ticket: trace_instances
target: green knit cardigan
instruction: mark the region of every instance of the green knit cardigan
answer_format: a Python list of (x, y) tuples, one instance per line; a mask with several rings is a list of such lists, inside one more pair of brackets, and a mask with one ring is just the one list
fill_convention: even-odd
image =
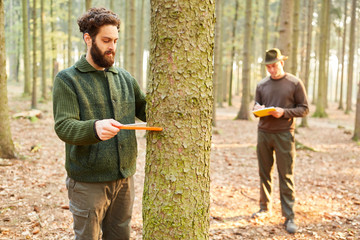
[(135, 123), (135, 117), (146, 122), (146, 99), (135, 79), (127, 72), (120, 68), (111, 67), (104, 71), (97, 70), (89, 64), (83, 55), (80, 60), (73, 66), (58, 73), (54, 81), (53, 94), (53, 109), (55, 124), (55, 131), (60, 139), (65, 142), (66, 154), (66, 161), (65, 166), (68, 176), (78, 181), (89, 182), (100, 182), (111, 181), (132, 176), (136, 170), (137, 144), (134, 130), (122, 130), (114, 137), (105, 141), (98, 140), (95, 129), (95, 121), (105, 119), (112, 118), (123, 124)]

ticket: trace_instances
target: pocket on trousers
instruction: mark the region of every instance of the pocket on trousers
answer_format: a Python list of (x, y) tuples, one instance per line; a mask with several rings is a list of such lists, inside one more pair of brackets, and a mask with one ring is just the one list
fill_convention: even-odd
[(74, 188), (76, 184), (76, 181), (73, 179), (67, 176), (66, 181), (66, 187), (68, 191), (68, 196), (69, 200), (71, 200), (73, 195)]
[(80, 217), (88, 218), (90, 213), (90, 210), (88, 209), (82, 209), (75, 205), (70, 201), (69, 207), (70, 209), (70, 213), (71, 211), (73, 215)]

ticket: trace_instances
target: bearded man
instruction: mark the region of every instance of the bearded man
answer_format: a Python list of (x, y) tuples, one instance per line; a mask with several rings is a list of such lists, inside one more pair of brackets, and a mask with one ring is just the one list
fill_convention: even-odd
[(125, 70), (113, 66), (120, 25), (120, 21), (117, 15), (104, 8), (92, 8), (78, 19), (79, 28), (87, 47), (87, 52), (73, 66), (58, 73), (54, 81), (53, 96), (53, 109), (55, 124), (55, 130), (59, 138), (65, 142), (66, 156), (65, 167), (67, 172), (66, 185), (68, 192), (70, 210), (73, 214), (75, 239), (95, 240), (100, 238), (105, 239), (130, 239), (130, 223), (134, 198), (134, 182), (133, 178), (136, 168), (137, 147), (135, 131), (120, 131), (118, 127), (124, 124), (134, 123), (136, 117), (146, 122), (146, 103), (145, 96), (135, 79)]

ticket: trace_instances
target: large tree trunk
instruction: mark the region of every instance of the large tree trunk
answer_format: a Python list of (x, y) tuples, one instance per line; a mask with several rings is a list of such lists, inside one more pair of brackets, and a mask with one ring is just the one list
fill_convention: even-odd
[[(295, 4), (293, 0), (281, 0), (281, 8), (279, 32), (279, 38), (277, 43), (276, 46), (281, 50), (282, 54), (291, 57), (292, 48), (293, 22), (293, 18), (294, 4)], [(288, 61), (287, 61), (284, 67), (285, 70), (290, 72), (292, 68), (291, 60), (290, 60)]]
[(11, 158), (15, 157), (14, 147), (11, 136), (9, 112), (8, 108), (7, 87), (6, 62), (5, 39), (5, 33), (4, 10), (4, 1), (0, 0), (0, 158)]
[(209, 232), (210, 178), (209, 171), (212, 123), (213, 85), (212, 81), (213, 67), (213, 42), (215, 18), (214, 14), (215, 6), (214, 1), (206, 0), (183, 1), (151, 0), (151, 16), (150, 75), (148, 87), (149, 96), (147, 118), (149, 125), (164, 126), (164, 131), (159, 133), (149, 132), (147, 136), (147, 149), (143, 206), (143, 223), (144, 229), (143, 236), (144, 240), (179, 239), (209, 239)]
[(327, 73), (326, 75), (327, 67), (326, 69), (327, 45), (327, 33), (328, 29), (327, 27), (328, 21), (328, 17), (330, 6), (330, 0), (322, 0), (321, 7), (320, 19), (320, 23), (319, 48), (319, 62), (318, 87), (317, 92), (318, 90), (316, 105), (316, 110), (313, 116), (320, 117), (328, 117), (325, 111), (326, 103), (326, 90), (327, 92), (326, 86), (327, 78), (326, 80)]
[(29, 41), (28, 20), (28, 9), (27, 0), (22, 0), (22, 17), (23, 37), (23, 45), (24, 57), (23, 55), (24, 63), (24, 92), (23, 90), (24, 95), (29, 95), (31, 90), (30, 91), (31, 86), (30, 71), (30, 60), (29, 45)]
[(348, 75), (347, 95), (346, 102), (346, 106), (345, 113), (348, 114), (352, 109), (352, 100), (353, 82), (354, 60), (355, 50), (356, 22), (357, 21), (356, 16), (356, 8), (357, 10), (356, 0), (353, 0), (352, 3), (351, 19), (350, 28), (350, 37), (349, 42), (350, 40), (349, 53), (349, 57), (348, 72), (347, 77)]
[(241, 104), (240, 109), (236, 118), (237, 119), (241, 119), (246, 120), (250, 119), (249, 107), (250, 101), (250, 90), (251, 58), (251, 53), (250, 51), (251, 47), (252, 17), (252, 0), (246, 0), (245, 15), (245, 27), (244, 25), (245, 30), (243, 50), (243, 60), (242, 81), (243, 85), (242, 92)]
[(37, 0), (33, 0), (32, 18), (33, 22), (33, 47), (33, 53), (32, 51), (33, 59), (33, 63), (32, 61), (33, 69), (33, 80), (32, 85), (33, 83), (32, 92), (32, 96), (31, 107), (32, 109), (36, 109), (37, 107), (37, 77), (38, 73), (37, 60), (37, 9), (36, 11), (37, 5)]

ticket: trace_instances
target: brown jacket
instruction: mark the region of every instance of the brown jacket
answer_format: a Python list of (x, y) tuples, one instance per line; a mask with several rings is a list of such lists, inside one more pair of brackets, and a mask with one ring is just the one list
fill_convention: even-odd
[(295, 127), (295, 117), (303, 117), (307, 115), (309, 111), (306, 92), (303, 84), (301, 80), (288, 72), (282, 79), (273, 79), (269, 76), (266, 77), (257, 84), (255, 100), (261, 105), (265, 105), (265, 107), (279, 107), (284, 109), (284, 115), (280, 118), (276, 118), (272, 116), (261, 117), (258, 125), (258, 129), (265, 132), (276, 133), (288, 131), (294, 131)]

